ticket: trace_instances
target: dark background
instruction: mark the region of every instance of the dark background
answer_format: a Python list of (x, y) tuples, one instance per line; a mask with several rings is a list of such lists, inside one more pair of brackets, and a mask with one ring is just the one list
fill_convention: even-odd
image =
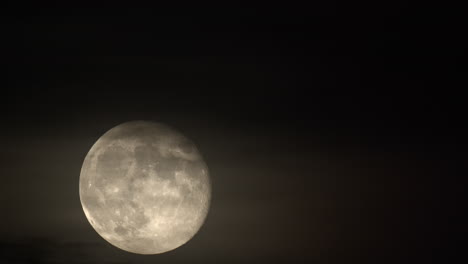
[[(163, 7), (156, 3), (150, 7), (135, 8), (114, 2), (92, 9), (22, 7), (2, 10), (2, 67), (0, 175), (0, 263), (452, 263), (466, 253), (465, 188), (465, 150), (466, 70), (465, 15), (461, 7), (392, 1), (386, 5), (343, 1), (327, 1), (304, 6), (283, 3), (258, 6), (198, 6)], [(110, 128), (126, 121), (142, 119), (166, 123), (178, 129), (197, 144), (209, 167), (213, 184), (212, 205), (204, 226), (192, 240), (178, 249), (161, 255), (143, 256), (124, 252), (108, 244), (92, 229), (82, 210), (78, 193), (79, 174), (84, 157), (97, 139)]]

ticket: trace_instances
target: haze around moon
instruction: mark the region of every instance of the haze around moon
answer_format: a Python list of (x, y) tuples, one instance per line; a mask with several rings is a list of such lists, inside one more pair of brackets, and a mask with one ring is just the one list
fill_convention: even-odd
[(179, 247), (189, 241), (198, 231), (204, 222), (209, 209), (211, 196), (211, 185), (207, 166), (194, 143), (183, 135), (167, 125), (145, 121), (132, 121), (117, 126), (111, 129), (98, 139), (85, 158), (82, 166), (79, 183), (80, 200), (85, 214), (91, 225), (101, 237), (116, 247), (129, 252), (141, 254), (157, 254), (169, 251)]

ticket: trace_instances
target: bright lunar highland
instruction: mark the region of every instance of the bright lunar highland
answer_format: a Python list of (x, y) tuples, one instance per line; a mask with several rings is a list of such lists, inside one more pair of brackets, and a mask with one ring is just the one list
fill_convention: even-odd
[(132, 121), (117, 126), (111, 129), (98, 139), (85, 158), (81, 171), (79, 185), (80, 200), (85, 214), (91, 225), (99, 235), (113, 245), (123, 250), (140, 254), (157, 254), (172, 250), (184, 244), (194, 236), (203, 224), (210, 206), (211, 186), (207, 167), (201, 155), (193, 142), (177, 131), (163, 124), (144, 121)]

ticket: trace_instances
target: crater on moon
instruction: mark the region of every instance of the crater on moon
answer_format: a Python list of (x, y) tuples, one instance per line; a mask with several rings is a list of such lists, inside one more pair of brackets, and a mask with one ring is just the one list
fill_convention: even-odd
[(203, 224), (209, 208), (211, 195), (211, 186), (207, 167), (201, 155), (193, 142), (177, 131), (163, 124), (144, 121), (132, 121), (117, 126), (111, 129), (98, 139), (85, 158), (80, 175), (79, 190), (81, 203), (85, 214), (91, 225), (99, 235), (116, 247), (130, 252), (142, 254), (157, 254), (172, 250), (184, 244), (194, 236)]

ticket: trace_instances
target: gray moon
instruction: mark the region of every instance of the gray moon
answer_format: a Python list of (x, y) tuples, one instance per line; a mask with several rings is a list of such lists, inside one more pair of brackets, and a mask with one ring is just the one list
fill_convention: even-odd
[(80, 200), (85, 214), (91, 225), (101, 237), (116, 247), (129, 252), (141, 254), (157, 254), (169, 251), (179, 247), (187, 242), (199, 231), (208, 213), (211, 197), (211, 185), (207, 166), (194, 143), (176, 130), (164, 124), (145, 121), (132, 121), (114, 127), (100, 137), (90, 150), (84, 160), (81, 171), (79, 183)]

